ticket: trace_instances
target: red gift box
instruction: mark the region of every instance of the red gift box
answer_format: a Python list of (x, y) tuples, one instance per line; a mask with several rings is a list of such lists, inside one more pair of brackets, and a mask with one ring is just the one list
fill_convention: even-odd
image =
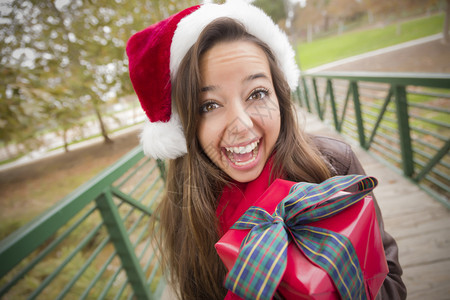
[[(332, 217), (309, 224), (313, 226), (331, 230), (348, 237), (354, 247), (362, 270), (366, 292), (368, 299), (374, 299), (378, 292), (388, 272), (388, 268), (373, 202), (371, 196), (367, 197)], [(282, 296), (286, 299), (341, 299), (330, 276), (322, 269), (308, 260), (292, 241), (287, 248), (287, 267), (277, 291)], [(228, 270), (232, 268), (238, 256), (241, 244), (249, 230), (241, 230), (231, 229), (216, 243), (215, 248)], [(272, 214), (281, 200), (289, 194), (290, 188), (296, 183), (284, 180), (277, 179), (256, 202), (255, 206), (265, 209), (268, 213)]]

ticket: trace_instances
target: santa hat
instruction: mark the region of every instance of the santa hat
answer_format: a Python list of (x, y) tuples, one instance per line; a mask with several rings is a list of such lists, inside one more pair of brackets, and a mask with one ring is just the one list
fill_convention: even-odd
[(223, 17), (234, 19), (243, 24), (248, 32), (267, 44), (272, 51), (291, 89), (294, 90), (297, 86), (299, 72), (295, 60), (295, 54), (286, 36), (262, 10), (244, 2), (235, 0), (230, 0), (223, 4), (206, 4), (189, 8), (182, 11), (133, 35), (127, 43), (127, 53), (129, 60), (129, 70), (132, 83), (143, 109), (149, 120), (145, 123), (141, 138), (144, 153), (149, 156), (162, 159), (168, 158), (173, 159), (180, 157), (187, 153), (186, 141), (179, 118), (172, 105), (171, 96), (171, 80), (177, 73), (180, 63), (188, 51), (197, 40), (203, 29), (214, 20)]

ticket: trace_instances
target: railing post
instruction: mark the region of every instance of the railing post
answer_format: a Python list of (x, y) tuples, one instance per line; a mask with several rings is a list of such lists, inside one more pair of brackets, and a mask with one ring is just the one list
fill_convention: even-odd
[(400, 138), (400, 143), (402, 159), (403, 169), (404, 175), (408, 177), (412, 176), (414, 172), (414, 168), (412, 146), (410, 134), (408, 107), (406, 95), (406, 91), (405, 86), (394, 86), (394, 91), (396, 107), (396, 111), (398, 123), (398, 130)]
[(320, 105), (319, 96), (317, 86), (316, 78), (313, 77), (312, 82), (313, 80), (313, 85), (315, 98), (315, 102), (317, 113), (320, 119), (323, 121), (323, 117)]
[(157, 159), (156, 161), (159, 169), (160, 171), (161, 176), (164, 182), (166, 182), (167, 173), (166, 172), (166, 166), (164, 161), (160, 159)]
[(302, 93), (301, 92), (301, 88), (299, 84), (296, 89), (294, 93), (295, 97), (297, 100), (299, 106), (302, 107), (304, 106), (303, 101)]
[(335, 100), (333, 88), (331, 79), (328, 79), (327, 82), (327, 89), (330, 96), (330, 100), (332, 109), (333, 116), (335, 127), (335, 129), (339, 131), (339, 123), (337, 113), (336, 103)]
[(302, 76), (301, 78), (304, 90), (304, 97), (306, 105), (308, 112), (311, 112), (311, 109), (309, 101), (309, 94), (305, 78)]
[(366, 145), (365, 140), (364, 124), (363, 119), (360, 101), (359, 97), (359, 93), (358, 86), (356, 81), (351, 81), (350, 86), (351, 84), (351, 89), (353, 94), (353, 98), (355, 113), (356, 120), (357, 124), (359, 140), (360, 144), (361, 147), (365, 148)]
[(111, 192), (108, 190), (96, 198), (96, 203), (112, 241), (126, 273), (131, 286), (137, 299), (151, 299), (150, 289), (146, 282), (145, 276), (138, 260), (135, 254), (134, 249), (129, 239), (129, 236), (120, 216), (117, 208), (113, 200)]
[(372, 133), (369, 138), (366, 144), (366, 149), (369, 149), (372, 143), (379, 126), (381, 122), (389, 104), (391, 100), (393, 92), (393, 88), (391, 86), (390, 88), (384, 102), (382, 107), (380, 110), (379, 115), (376, 121), (374, 127), (373, 125)]
[(424, 177), (425, 177), (428, 172), (450, 151), (450, 140), (447, 140), (443, 147), (438, 151), (435, 155), (422, 170), (421, 170), (419, 174), (413, 178), (414, 181), (419, 182)]

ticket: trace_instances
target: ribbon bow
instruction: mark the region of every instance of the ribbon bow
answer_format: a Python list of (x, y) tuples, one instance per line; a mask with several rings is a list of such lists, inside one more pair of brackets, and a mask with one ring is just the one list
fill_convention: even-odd
[[(342, 299), (367, 299), (365, 292), (363, 276), (356, 253), (349, 239), (341, 234), (328, 230), (307, 225), (306, 224), (324, 219), (332, 216), (363, 199), (377, 184), (377, 180), (373, 177), (358, 175), (348, 175), (346, 176), (336, 176), (325, 181), (320, 184), (314, 184), (301, 182), (292, 186), (288, 195), (278, 205), (275, 213), (271, 215), (263, 209), (255, 206), (250, 207), (242, 217), (233, 225), (232, 229), (250, 230), (243, 242), (236, 262), (226, 278), (225, 287), (244, 299), (268, 299), (272, 298), (283, 276), (286, 267), (288, 242), (292, 239), (307, 258), (327, 272), (332, 279)], [(358, 187), (358, 191), (341, 195), (331, 198), (335, 194), (355, 185)]]

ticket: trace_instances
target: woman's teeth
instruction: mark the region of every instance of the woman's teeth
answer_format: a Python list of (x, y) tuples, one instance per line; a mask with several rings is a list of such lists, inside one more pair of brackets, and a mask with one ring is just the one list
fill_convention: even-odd
[(242, 147), (225, 147), (227, 151), (239, 154), (243, 154), (248, 153), (254, 150), (258, 144), (259, 142), (260, 141), (256, 141), (246, 146)]
[(226, 152), (227, 156), (230, 160), (233, 163), (238, 166), (243, 166), (248, 164), (252, 162), (256, 159), (258, 152), (259, 147), (258, 149), (259, 140), (258, 140), (246, 146), (236, 147), (225, 147), (227, 151)]

